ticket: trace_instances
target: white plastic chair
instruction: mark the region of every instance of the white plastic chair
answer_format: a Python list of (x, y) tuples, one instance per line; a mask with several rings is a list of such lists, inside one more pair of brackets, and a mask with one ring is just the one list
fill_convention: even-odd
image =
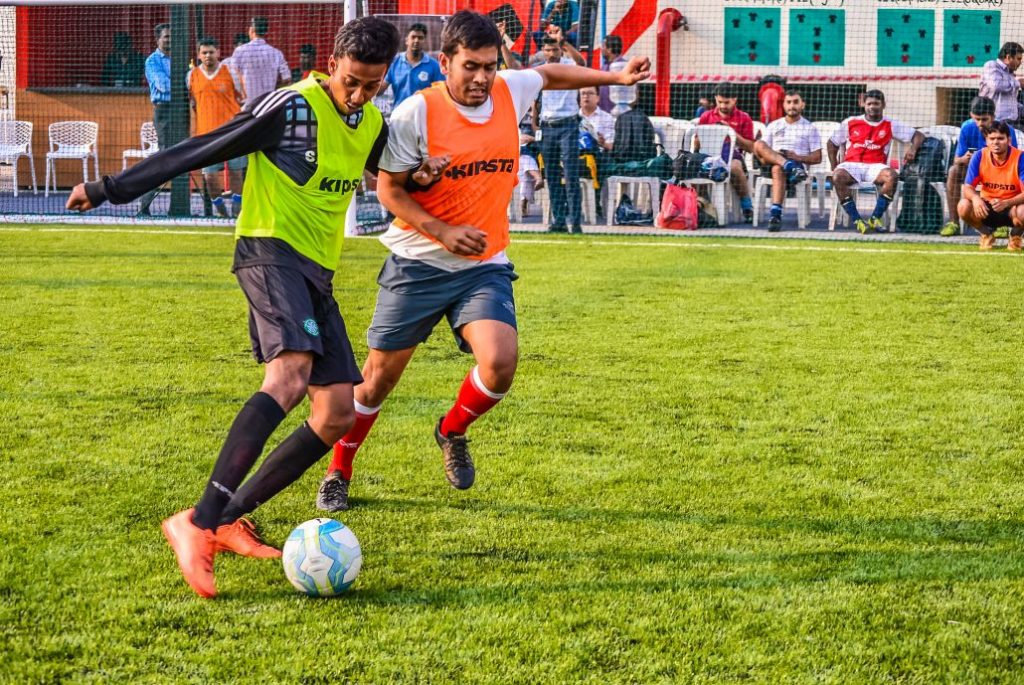
[(33, 123), (26, 121), (0, 121), (0, 163), (11, 165), (13, 174), (13, 195), (17, 198), (19, 189), (18, 176), (18, 160), (23, 157), (27, 158), (29, 162), (33, 193), (38, 193), (32, 146)]
[(690, 122), (675, 119), (671, 117), (663, 117), (653, 116), (649, 118), (662, 145), (664, 153), (675, 159), (681, 151), (689, 149), (693, 126)]
[(718, 216), (719, 225), (723, 225), (730, 219), (729, 212), (733, 204), (732, 196), (730, 163), (733, 151), (736, 145), (736, 135), (734, 130), (730, 127), (722, 125), (696, 125), (693, 130), (691, 145), (693, 151), (700, 149), (712, 157), (720, 155), (727, 139), (730, 159), (725, 166), (727, 172), (723, 181), (717, 182), (705, 178), (687, 179), (682, 181), (685, 185), (696, 186), (709, 186), (711, 190), (711, 200), (716, 209)]
[[(883, 216), (883, 223), (887, 228), (889, 232), (895, 232), (901, 197), (902, 182), (898, 180), (894, 194), (893, 199)], [(837, 225), (846, 226), (849, 222), (849, 217), (841, 207), (837, 197), (833, 204), (829, 226), (829, 231), (834, 231)], [(892, 168), (893, 162), (902, 158), (904, 142), (893, 139), (890, 145), (887, 163)], [(860, 193), (877, 193), (877, 187), (872, 183), (862, 183), (854, 185), (851, 189), (851, 196), (856, 204)], [(841, 151), (840, 162), (842, 162), (842, 155), (846, 147)]]
[[(811, 184), (809, 179), (797, 184), (794, 189), (797, 203), (798, 228), (804, 229), (810, 224)], [(758, 176), (755, 181), (755, 186), (753, 196), (753, 227), (757, 229), (759, 225), (761, 212), (770, 195), (770, 191), (773, 181), (770, 177)]]
[[(655, 177), (610, 176), (606, 180), (604, 186), (604, 205), (606, 209), (606, 222), (609, 226), (614, 225), (614, 216), (615, 208), (624, 191), (629, 193), (635, 207), (640, 205), (644, 188), (648, 191), (653, 218), (656, 218), (660, 211), (661, 189), (661, 178)], [(632, 195), (636, 187), (636, 194)]]
[(97, 145), (98, 127), (97, 122), (81, 121), (63, 121), (49, 124), (49, 142), (50, 150), (46, 155), (46, 178), (43, 195), (48, 196), (51, 174), (53, 179), (53, 190), (57, 190), (55, 159), (81, 159), (83, 168), (83, 180), (89, 182), (88, 163), (90, 156), (94, 162), (96, 180), (99, 180), (99, 171)]
[(158, 136), (154, 125), (152, 121), (142, 123), (140, 133), (141, 149), (127, 149), (122, 152), (122, 170), (126, 170), (128, 163), (128, 159), (143, 159), (153, 154), (159, 150)]
[(826, 213), (825, 207), (827, 198), (826, 184), (833, 174), (827, 155), (827, 142), (840, 126), (840, 122), (825, 121), (813, 122), (814, 127), (818, 130), (820, 136), (822, 148), (822, 160), (819, 164), (813, 165), (808, 169), (808, 177), (814, 179), (817, 188), (818, 202), (818, 215), (823, 217)]

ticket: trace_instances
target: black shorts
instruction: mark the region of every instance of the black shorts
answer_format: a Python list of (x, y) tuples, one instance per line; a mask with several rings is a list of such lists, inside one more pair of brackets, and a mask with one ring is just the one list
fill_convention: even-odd
[(989, 208), (989, 213), (981, 222), (983, 226), (995, 229), (1002, 227), (1012, 227), (1013, 225), (1009, 209), (998, 212), (992, 210), (990, 202), (985, 201), (986, 204)]
[(236, 268), (235, 274), (249, 304), (249, 328), (254, 358), (261, 363), (267, 363), (285, 351), (313, 352), (314, 358), (309, 384), (319, 386), (340, 383), (360, 384), (362, 380), (338, 305), (332, 295), (320, 291), (296, 269), (275, 265), (256, 265)]

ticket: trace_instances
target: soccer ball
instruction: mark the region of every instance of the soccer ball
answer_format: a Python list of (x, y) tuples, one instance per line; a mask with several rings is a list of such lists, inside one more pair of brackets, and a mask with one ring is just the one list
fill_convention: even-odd
[(347, 590), (355, 580), (361, 570), (362, 558), (360, 544), (354, 533), (341, 522), (327, 518), (317, 518), (301, 524), (292, 531), (284, 545), (282, 557), (285, 575), (296, 589), (310, 596), (323, 597), (337, 595)]

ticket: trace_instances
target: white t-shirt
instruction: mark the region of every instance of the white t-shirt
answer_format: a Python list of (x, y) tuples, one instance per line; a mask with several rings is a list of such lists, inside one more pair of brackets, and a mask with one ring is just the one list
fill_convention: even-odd
[[(388, 143), (381, 157), (379, 168), (393, 173), (417, 169), (428, 156), (426, 113), (426, 102), (421, 93), (417, 93), (400, 103), (391, 114)], [(380, 239), (396, 256), (418, 260), (448, 271), (456, 271), (486, 263), (507, 263), (508, 259), (504, 251), (485, 261), (468, 259), (454, 254), (414, 230), (403, 230), (393, 223)], [(543, 76), (534, 70), (505, 70), (496, 74), (509, 88), (515, 111), (515, 120), (520, 121), (535, 101), (543, 86)], [(454, 103), (460, 113), (473, 123), (487, 123), (493, 112), (493, 99), (489, 97), (485, 103), (477, 107), (470, 107)]]
[(602, 109), (597, 108), (594, 113), (588, 116), (579, 109), (579, 114), (583, 121), (588, 122), (594, 129), (599, 134), (603, 137), (606, 143), (614, 143), (615, 135), (615, 117)]
[(822, 149), (822, 144), (819, 131), (812, 123), (802, 116), (797, 122), (789, 123), (784, 117), (771, 122), (767, 127), (764, 141), (769, 147), (778, 152), (792, 151), (798, 155), (805, 156)]

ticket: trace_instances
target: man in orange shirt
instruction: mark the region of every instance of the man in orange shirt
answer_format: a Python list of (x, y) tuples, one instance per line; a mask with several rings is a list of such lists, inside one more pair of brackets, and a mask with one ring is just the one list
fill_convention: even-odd
[(958, 204), (958, 213), (961, 219), (980, 233), (979, 246), (981, 250), (991, 250), (995, 243), (995, 228), (1010, 226), (1010, 234), (1007, 250), (1020, 252), (1024, 243), (1024, 166), (1024, 157), (1020, 150), (1010, 145), (1010, 128), (1005, 122), (995, 121), (982, 129), (987, 148), (976, 151), (970, 161), (962, 191), (962, 198)]
[[(221, 62), (217, 41), (210, 36), (198, 40), (198, 65), (188, 72), (187, 85), (195, 114), (195, 135), (202, 135), (219, 127), (234, 117), (241, 110), (242, 92), (237, 77), (226, 64)], [(203, 172), (207, 190), (219, 216), (230, 217), (225, 204), (224, 191), (224, 163), (204, 167)], [(228, 161), (229, 185), (233, 212), (236, 217), (240, 211), (243, 174), (246, 164), (246, 157), (240, 157)]]
[[(353, 458), (379, 413), (381, 405), (399, 381), (417, 346), (426, 340), (442, 318), (446, 318), (461, 350), (474, 355), (476, 363), (464, 379), (453, 407), (435, 424), (434, 437), (441, 450), (446, 479), (458, 490), (472, 486), (476, 471), (467, 446), (466, 431), (470, 424), (498, 403), (510, 389), (518, 361), (518, 337), (512, 283), (517, 277), (505, 250), (509, 243), (507, 210), (517, 178), (519, 150), (518, 124), (542, 90), (576, 90), (587, 86), (632, 85), (649, 76), (650, 60), (635, 57), (619, 72), (606, 72), (552, 62), (536, 69), (497, 71), (501, 37), (492, 19), (469, 9), (453, 14), (442, 32), (440, 63), (446, 79), (405, 99), (392, 113), (388, 145), (382, 157), (378, 186), (379, 199), (397, 218), (381, 239), (391, 252), (378, 278), (380, 288), (373, 319), (367, 334), (370, 351), (363, 369), (364, 382), (355, 389), (356, 424), (335, 446), (335, 456), (318, 494), (317, 506), (327, 511), (347, 510)], [(442, 160), (436, 181), (424, 187), (409, 178), (425, 161)]]

